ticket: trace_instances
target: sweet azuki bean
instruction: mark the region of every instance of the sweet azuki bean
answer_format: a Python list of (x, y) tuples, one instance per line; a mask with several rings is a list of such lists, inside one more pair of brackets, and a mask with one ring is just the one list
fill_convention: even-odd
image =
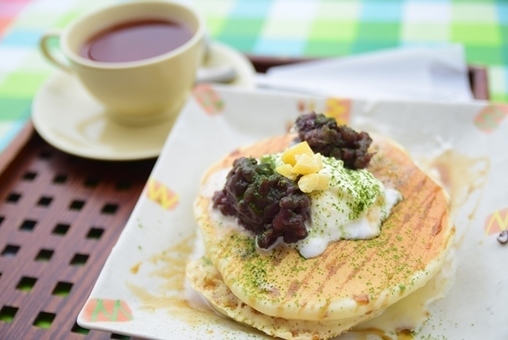
[(277, 173), (269, 164), (263, 163), (258, 164), (257, 159), (242, 157), (234, 160), (233, 167), (227, 176), (226, 183), (223, 190), (215, 192), (213, 198), (213, 207), (220, 210), (222, 214), (237, 217), (241, 225), (255, 234), (257, 245), (261, 248), (268, 248), (276, 242), (278, 238), (282, 237), (285, 243), (293, 243), (306, 237), (307, 233), (305, 222), (310, 217), (310, 198), (300, 190), (295, 182)]
[(344, 125), (338, 126), (335, 119), (327, 117), (322, 114), (317, 114), (313, 112), (308, 114), (302, 115), (297, 118), (295, 124), (296, 131), (298, 132), (298, 141), (306, 141), (314, 152), (328, 157), (332, 157), (343, 160), (345, 167), (351, 169), (362, 169), (367, 167), (374, 153), (368, 153), (368, 149), (372, 141), (371, 137), (365, 132), (358, 132)]

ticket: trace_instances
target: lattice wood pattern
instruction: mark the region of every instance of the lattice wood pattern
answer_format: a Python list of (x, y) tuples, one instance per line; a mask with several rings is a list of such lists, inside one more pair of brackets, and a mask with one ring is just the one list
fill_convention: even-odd
[(123, 339), (128, 337), (83, 329), (76, 324), (76, 318), (92, 288), (105, 261), (130, 215), (153, 166), (154, 160), (131, 162), (103, 162), (79, 158), (58, 151), (47, 144), (34, 134), (18, 156), (0, 176), (0, 339)]

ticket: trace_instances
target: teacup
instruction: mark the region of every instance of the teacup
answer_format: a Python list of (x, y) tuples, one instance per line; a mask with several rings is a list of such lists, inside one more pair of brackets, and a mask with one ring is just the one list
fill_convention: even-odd
[[(180, 3), (168, 1), (141, 1), (118, 4), (106, 7), (78, 18), (61, 32), (47, 32), (40, 40), (41, 51), (48, 60), (59, 68), (76, 76), (92, 96), (104, 105), (106, 114), (115, 121), (129, 125), (146, 125), (175, 116), (182, 107), (194, 82), (197, 69), (202, 60), (205, 26), (201, 15), (193, 8)], [(59, 49), (66, 59), (59, 57), (49, 40), (59, 38)], [(149, 40), (157, 35), (160, 39), (150, 45)], [(173, 35), (175, 29), (180, 32), (185, 31), (188, 38), (179, 33)], [(124, 46), (118, 50), (114, 50), (118, 44)], [(134, 55), (129, 57), (129, 45)], [(172, 44), (173, 39), (180, 39), (178, 43)]]

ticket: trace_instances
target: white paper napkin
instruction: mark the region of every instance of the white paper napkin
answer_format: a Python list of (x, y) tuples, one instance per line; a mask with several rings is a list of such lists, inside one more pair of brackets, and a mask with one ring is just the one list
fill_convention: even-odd
[(422, 47), (414, 48), (402, 48), (347, 57), (317, 60), (284, 66), (272, 67), (265, 75), (257, 74), (257, 87), (289, 91), (293, 91), (330, 96), (383, 99), (408, 99), (455, 102), (472, 101), (473, 97), (470, 89), (466, 62), (462, 45), (451, 45), (442, 47), (426, 48)]

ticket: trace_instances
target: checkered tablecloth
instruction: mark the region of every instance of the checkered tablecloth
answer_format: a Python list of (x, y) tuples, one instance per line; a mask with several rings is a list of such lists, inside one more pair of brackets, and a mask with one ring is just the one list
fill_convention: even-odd
[[(451, 42), (464, 44), (468, 64), (487, 65), (491, 98), (495, 102), (508, 102), (508, 1), (504, 0), (190, 0), (201, 9), (206, 19), (210, 36), (245, 53), (273, 56), (322, 57), (349, 55), (389, 48), (419, 45), (430, 46), (446, 44)], [(42, 83), (54, 70), (41, 56), (37, 48), (39, 38), (44, 31), (51, 28), (62, 28), (79, 14), (114, 0), (0, 0), (0, 153), (14, 137), (30, 117), (32, 98)]]

